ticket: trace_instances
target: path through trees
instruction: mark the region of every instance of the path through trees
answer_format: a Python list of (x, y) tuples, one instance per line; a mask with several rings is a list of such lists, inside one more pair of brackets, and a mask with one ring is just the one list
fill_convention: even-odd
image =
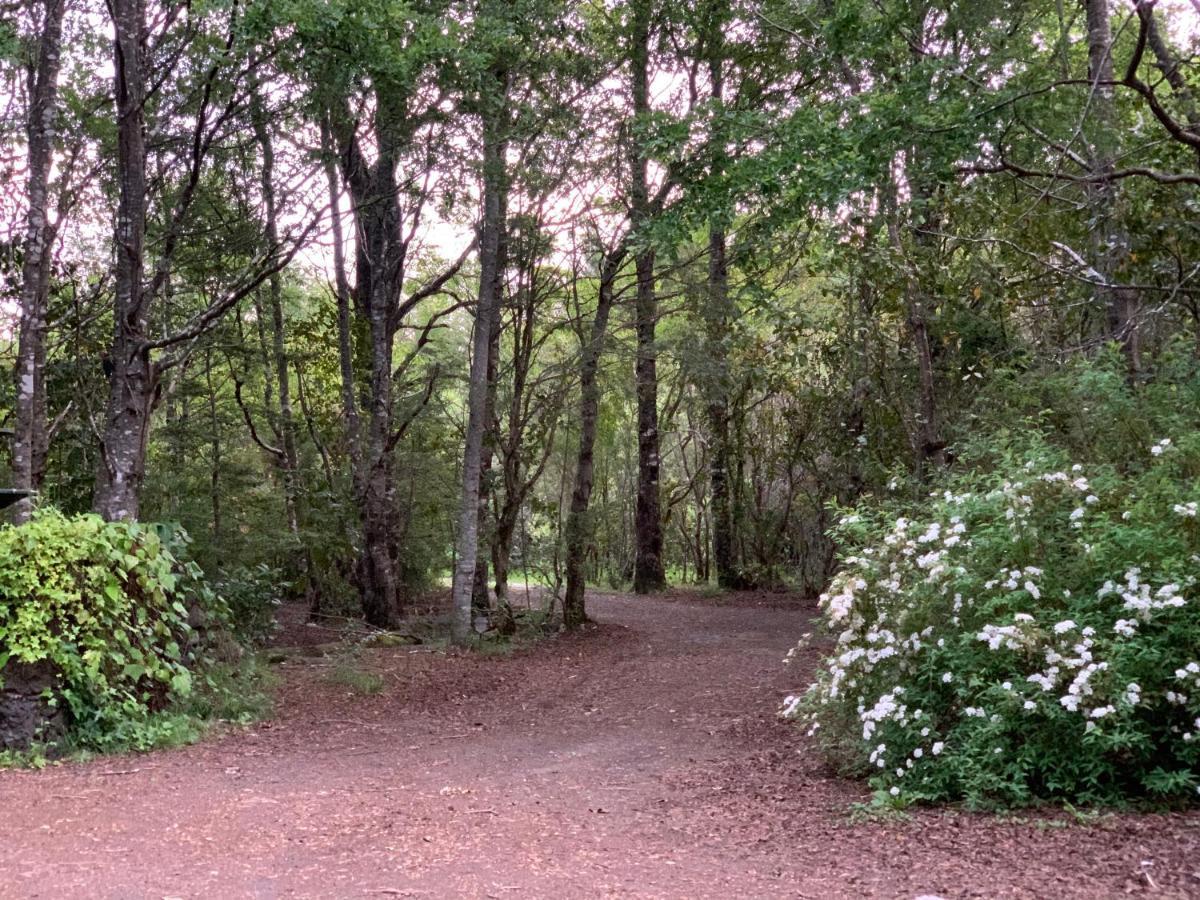
[(1085, 828), (1054, 812), (1001, 820), (952, 811), (919, 812), (911, 819), (852, 819), (851, 804), (864, 798), (862, 787), (829, 775), (798, 731), (775, 721), (775, 701), (808, 681), (814, 655), (786, 667), (780, 661), (812, 610), (778, 595), (736, 594), (712, 602), (676, 594), (656, 599), (599, 594), (589, 606), (600, 626), (506, 659), (390, 648), (370, 651), (359, 661), (384, 680), (377, 696), (348, 696), (319, 660), (288, 662), (276, 719), (189, 749), (65, 766), (45, 772), (1, 771), (0, 897), (82, 897), (715, 897), (1114, 896), (1159, 885), (1164, 895), (1184, 896), (1199, 886), (1200, 815), (1107, 816)]

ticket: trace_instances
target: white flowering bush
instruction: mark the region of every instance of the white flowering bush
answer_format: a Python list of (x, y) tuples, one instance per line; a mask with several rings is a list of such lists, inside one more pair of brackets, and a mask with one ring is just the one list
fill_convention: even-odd
[(1145, 797), (1158, 802), (1195, 802), (1200, 782), (1200, 522), (1200, 431), (1145, 439), (1133, 460), (1078, 463), (1040, 439), (982, 465), (968, 461), (922, 502), (875, 500), (843, 515), (835, 532), (845, 551), (840, 569), (819, 603), (834, 645), (807, 694), (789, 698), (783, 713), (799, 720), (843, 768), (868, 775), (880, 801), (898, 803), (964, 800), (977, 805), (1020, 805), (1047, 799), (1107, 804)]

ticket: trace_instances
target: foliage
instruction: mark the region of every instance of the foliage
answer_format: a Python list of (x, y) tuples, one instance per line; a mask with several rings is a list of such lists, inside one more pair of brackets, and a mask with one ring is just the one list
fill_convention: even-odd
[(193, 693), (193, 668), (204, 661), (204, 633), (222, 624), (226, 612), (213, 593), (205, 587), (199, 568), (175, 555), (187, 539), (179, 532), (139, 523), (106, 523), (94, 515), (68, 517), (46, 508), (25, 525), (0, 529), (0, 665), (47, 663), (55, 669), (57, 684), (50, 702), (65, 709), (74, 743), (99, 749), (114, 747), (143, 748), (158, 742), (180, 727), (177, 721), (153, 715)]
[[(894, 494), (869, 498), (843, 516), (835, 531), (846, 550), (841, 569), (821, 599), (824, 625), (836, 644), (806, 696), (790, 698), (785, 712), (804, 720), (833, 758), (848, 770), (867, 773), (882, 800), (900, 803), (964, 799), (973, 804), (1020, 805), (1046, 799), (1091, 803), (1129, 800), (1194, 801), (1200, 788), (1200, 590), (1195, 573), (1200, 545), (1197, 505), (1200, 501), (1200, 381), (1193, 366), (1173, 380), (1131, 388), (1116, 365), (1075, 365), (1053, 379), (1026, 376), (1036, 394), (1058, 385), (1052, 415), (1033, 416), (1018, 430), (994, 426), (963, 443), (959, 464), (927, 498)], [(1076, 456), (1066, 449), (1072, 443), (1091, 452)]]
[(213, 590), (221, 599), (227, 611), (229, 627), (240, 642), (250, 645), (262, 644), (277, 630), (276, 613), (282, 600), (281, 593), (284, 577), (280, 570), (264, 563), (253, 566), (236, 566), (220, 573), (213, 581)]

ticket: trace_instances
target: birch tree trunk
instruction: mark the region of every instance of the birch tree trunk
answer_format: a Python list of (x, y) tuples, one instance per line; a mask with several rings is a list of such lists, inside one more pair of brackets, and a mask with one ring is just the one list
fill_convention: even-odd
[[(26, 127), (28, 163), (26, 231), (24, 238), (17, 363), (15, 369), (15, 428), (13, 442), (13, 488), (33, 492), (41, 488), (49, 442), (44, 379), (51, 249), (56, 227), (49, 219), (49, 182), (58, 115), (58, 77), (60, 68), (62, 29), (65, 0), (45, 0), (37, 61), (31, 80), (31, 91)], [(13, 519), (18, 524), (28, 520), (32, 510), (32, 499), (22, 499), (16, 506)]]

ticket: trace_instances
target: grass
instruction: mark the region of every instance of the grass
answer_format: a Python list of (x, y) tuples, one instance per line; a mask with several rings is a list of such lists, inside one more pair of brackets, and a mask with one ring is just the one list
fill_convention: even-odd
[(363, 669), (358, 659), (353, 656), (346, 656), (339, 660), (327, 677), (329, 681), (335, 684), (349, 688), (353, 693), (361, 695), (376, 695), (382, 692), (384, 687), (384, 679), (377, 673)]

